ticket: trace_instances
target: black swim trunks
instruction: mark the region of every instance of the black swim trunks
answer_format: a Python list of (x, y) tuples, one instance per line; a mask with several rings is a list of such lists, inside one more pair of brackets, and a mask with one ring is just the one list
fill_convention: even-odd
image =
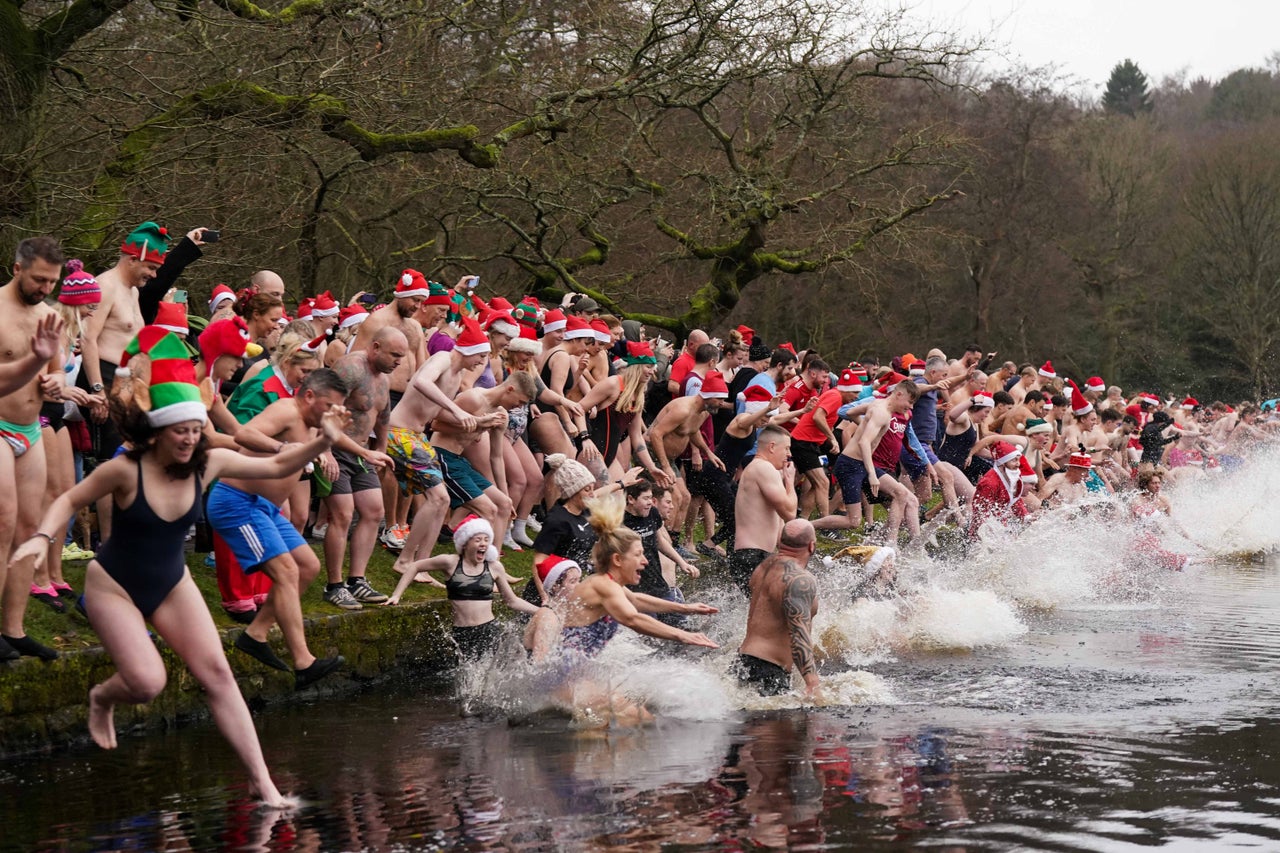
[(750, 595), (749, 581), (754, 570), (769, 556), (769, 552), (762, 549), (739, 549), (731, 552), (729, 556), (728, 567), (730, 578), (749, 599)]
[(739, 654), (735, 669), (740, 684), (750, 684), (763, 696), (772, 696), (790, 692), (791, 688), (791, 679), (789, 671), (774, 663), (745, 654)]
[(476, 626), (453, 626), (451, 632), (458, 649), (461, 662), (473, 662), (496, 650), (503, 635), (501, 623), (495, 619)]

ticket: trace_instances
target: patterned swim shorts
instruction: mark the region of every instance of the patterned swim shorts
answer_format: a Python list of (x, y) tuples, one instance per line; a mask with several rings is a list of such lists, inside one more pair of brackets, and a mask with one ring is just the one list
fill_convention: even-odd
[(427, 441), (424, 434), (405, 428), (389, 428), (387, 452), (395, 464), (395, 475), (403, 495), (425, 493), (442, 482), (441, 468), (435, 451)]

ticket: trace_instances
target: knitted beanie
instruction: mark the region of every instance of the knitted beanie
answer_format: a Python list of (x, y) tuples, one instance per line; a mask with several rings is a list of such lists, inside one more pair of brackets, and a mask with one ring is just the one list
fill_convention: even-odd
[(547, 465), (553, 473), (554, 481), (565, 499), (570, 498), (597, 481), (585, 465), (567, 457), (563, 454), (549, 454), (545, 460)]
[(63, 304), (74, 306), (89, 304), (98, 304), (101, 300), (101, 290), (94, 276), (84, 270), (82, 261), (78, 259), (70, 259), (66, 265), (68, 272), (64, 279), (58, 297), (58, 301)]

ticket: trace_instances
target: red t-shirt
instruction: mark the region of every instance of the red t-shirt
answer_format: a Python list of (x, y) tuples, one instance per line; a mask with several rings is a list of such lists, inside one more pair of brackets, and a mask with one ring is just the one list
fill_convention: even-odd
[(833, 430), (839, 418), (838, 411), (843, 404), (843, 398), (840, 391), (832, 389), (821, 394), (818, 399), (817, 408), (801, 416), (797, 421), (792, 433), (793, 439), (817, 443), (822, 443), (826, 441), (826, 435), (814, 424), (814, 416), (820, 408), (824, 412), (826, 422)]
[(872, 459), (874, 466), (895, 474), (899, 465), (900, 454), (904, 445), (907, 425), (910, 419), (910, 413), (897, 413), (892, 415), (887, 429), (873, 453)]
[[(796, 377), (785, 387), (783, 399), (790, 411), (796, 411), (805, 407), (810, 399), (816, 397), (822, 392), (822, 388), (811, 389), (805, 384), (802, 377)], [(789, 431), (793, 431), (797, 425), (797, 421), (791, 421), (783, 426)]]
[(669, 380), (676, 382), (678, 386), (683, 387), (684, 381), (696, 363), (692, 355), (683, 352), (672, 364), (669, 375)]

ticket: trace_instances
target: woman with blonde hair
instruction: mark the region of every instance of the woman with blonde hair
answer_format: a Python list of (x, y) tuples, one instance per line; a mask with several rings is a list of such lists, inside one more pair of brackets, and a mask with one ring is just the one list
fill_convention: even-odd
[(596, 384), (580, 403), (590, 416), (588, 423), (590, 439), (601, 454), (613, 480), (620, 477), (624, 468), (618, 457), (619, 446), (624, 439), (629, 439), (632, 458), (640, 461), (657, 483), (669, 485), (667, 476), (653, 459), (643, 439), (644, 425), (642, 415), (645, 406), (646, 390), (656, 371), (656, 355), (647, 343), (628, 342), (624, 369)]

